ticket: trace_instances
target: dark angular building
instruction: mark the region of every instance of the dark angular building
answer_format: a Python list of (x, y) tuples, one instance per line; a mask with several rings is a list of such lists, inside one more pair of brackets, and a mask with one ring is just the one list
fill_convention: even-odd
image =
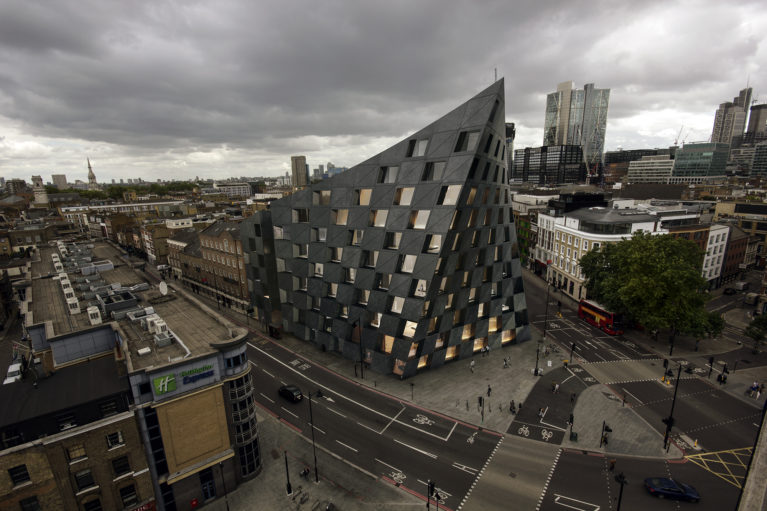
[(485, 347), (493, 349), (530, 339), (530, 334), (506, 168), (504, 84), (502, 79), (440, 119), (370, 159), (342, 173), (270, 204), (270, 209), (243, 221), (242, 230), (251, 296), (259, 318), (323, 349), (335, 351), (354, 361), (363, 358), (375, 371), (408, 377), (422, 370), (471, 356)]

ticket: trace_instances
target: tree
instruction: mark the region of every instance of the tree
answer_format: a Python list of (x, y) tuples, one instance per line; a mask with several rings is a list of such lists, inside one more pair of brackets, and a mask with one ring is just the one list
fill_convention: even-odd
[(586, 285), (589, 297), (595, 299), (611, 310), (639, 323), (649, 330), (669, 329), (672, 346), (676, 333), (682, 333), (695, 335), (717, 330), (719, 322), (705, 310), (707, 281), (700, 275), (704, 253), (694, 242), (665, 235), (652, 235), (643, 231), (617, 243), (603, 244), (599, 249), (590, 251), (581, 258), (580, 263), (586, 278)]
[(762, 343), (767, 335), (767, 315), (757, 315), (751, 322), (743, 333), (754, 341), (754, 352), (757, 353), (760, 348)]

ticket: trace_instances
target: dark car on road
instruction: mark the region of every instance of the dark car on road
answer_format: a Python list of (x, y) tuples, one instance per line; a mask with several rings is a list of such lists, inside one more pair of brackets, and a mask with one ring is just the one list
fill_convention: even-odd
[(302, 392), (297, 386), (293, 385), (285, 385), (280, 387), (278, 392), (280, 396), (292, 402), (298, 402), (302, 400), (303, 396)]
[(734, 288), (728, 287), (723, 290), (723, 294), (726, 295), (735, 295), (737, 292)]
[(645, 479), (645, 487), (650, 494), (662, 498), (666, 498), (696, 502), (700, 501), (700, 496), (696, 489), (689, 485), (676, 481), (673, 478), (659, 477)]

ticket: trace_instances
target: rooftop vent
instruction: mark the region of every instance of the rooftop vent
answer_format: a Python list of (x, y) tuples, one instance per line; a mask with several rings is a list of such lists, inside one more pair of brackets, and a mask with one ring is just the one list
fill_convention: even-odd
[(151, 348), (147, 347), (137, 350), (137, 352), (139, 356), (143, 356), (147, 355), (151, 353)]

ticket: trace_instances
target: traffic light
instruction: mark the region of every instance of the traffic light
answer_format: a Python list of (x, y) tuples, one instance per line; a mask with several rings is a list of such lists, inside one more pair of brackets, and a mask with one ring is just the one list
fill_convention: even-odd
[(571, 413), (569, 417), (569, 424), (572, 426), (574, 423), (574, 414)]
[(668, 369), (669, 363), (668, 359), (664, 359), (663, 363), (663, 367)]
[(668, 417), (663, 419), (662, 418), (662, 422), (668, 426), (670, 428), (672, 428), (675, 422), (675, 419), (672, 417)]
[(714, 362), (714, 358), (715, 357), (711, 356), (709, 358), (709, 365), (712, 366), (713, 366)]
[(434, 495), (435, 489), (435, 483), (432, 481), (428, 481), (428, 497), (432, 497)]
[(609, 426), (605, 424), (604, 428), (604, 432), (607, 433), (611, 433), (613, 431)]

